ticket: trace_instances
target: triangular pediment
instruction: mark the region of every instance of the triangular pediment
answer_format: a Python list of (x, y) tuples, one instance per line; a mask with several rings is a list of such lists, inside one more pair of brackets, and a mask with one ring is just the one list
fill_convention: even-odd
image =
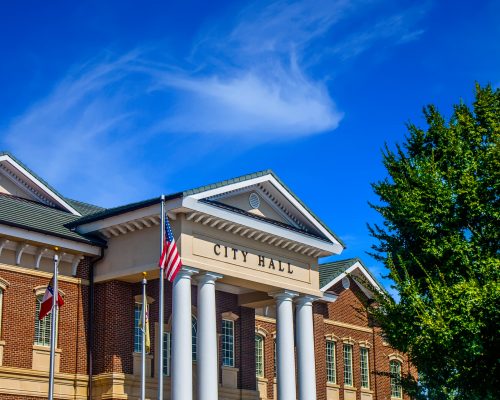
[(4, 193), (10, 195), (26, 199), (67, 211), (75, 215), (81, 214), (69, 204), (64, 197), (59, 194), (51, 187), (39, 177), (11, 155), (7, 153), (0, 153), (0, 193)]
[(185, 194), (191, 207), (201, 204), (216, 208), (220, 208), (229, 213), (234, 213), (245, 217), (254, 218), (281, 227), (291, 229), (304, 235), (314, 237), (321, 240), (330, 242), (340, 250), (343, 246), (340, 240), (299, 200), (295, 194), (288, 189), (275, 174), (270, 171), (265, 171), (257, 173), (192, 190)]

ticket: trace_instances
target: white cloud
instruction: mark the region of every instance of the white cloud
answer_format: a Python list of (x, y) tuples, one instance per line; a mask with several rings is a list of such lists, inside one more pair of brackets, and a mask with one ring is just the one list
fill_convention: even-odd
[[(203, 147), (193, 141), (209, 140), (216, 134), (254, 145), (271, 141), (280, 141), (333, 131), (344, 117), (332, 97), (332, 90), (321, 73), (312, 73), (310, 67), (325, 54), (333, 54), (321, 40), (338, 43), (333, 53), (349, 56), (359, 54), (378, 40), (409, 40), (420, 33), (412, 28), (415, 18), (382, 15), (375, 31), (368, 29), (332, 38), (332, 29), (341, 22), (348, 22), (378, 1), (315, 0), (281, 1), (271, 2), (254, 2), (226, 24), (220, 21), (215, 22), (210, 33), (203, 36), (186, 52), (190, 54), (189, 63), (184, 60), (164, 62), (166, 50), (152, 46), (146, 51), (133, 51), (121, 56), (106, 55), (73, 69), (43, 98), (28, 106), (25, 112), (13, 120), (3, 136), (4, 144), (57, 187), (65, 187), (69, 194), (105, 205), (137, 199), (138, 194), (156, 193), (167, 173), (165, 169), (155, 175), (155, 181), (143, 178), (151, 175), (151, 163), (142, 164), (140, 160), (149, 149), (153, 152), (167, 142), (182, 141), (185, 146)], [(183, 160), (172, 159), (178, 154), (170, 152), (170, 160), (163, 159), (163, 163), (178, 166)], [(342, 57), (336, 57), (323, 70), (331, 70)], [(87, 188), (92, 188), (92, 196), (87, 193)]]

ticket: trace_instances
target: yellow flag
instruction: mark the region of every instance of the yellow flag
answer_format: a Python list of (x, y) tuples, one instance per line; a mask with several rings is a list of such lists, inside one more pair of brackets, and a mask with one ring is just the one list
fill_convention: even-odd
[(142, 330), (144, 335), (145, 335), (145, 349), (146, 353), (150, 353), (150, 340), (149, 319), (149, 306), (150, 305), (146, 304), (146, 320), (145, 327), (142, 320), (143, 313), (141, 308), (141, 316), (139, 325)]

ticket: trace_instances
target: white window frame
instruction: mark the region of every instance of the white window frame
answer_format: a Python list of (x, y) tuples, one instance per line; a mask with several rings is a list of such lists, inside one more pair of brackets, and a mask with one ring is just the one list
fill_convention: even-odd
[(197, 347), (198, 349), (197, 342), (197, 330), (198, 332), (197, 318), (193, 313), (192, 316), (191, 320), (192, 348), (192, 362), (196, 362), (197, 360)]
[[(391, 398), (398, 399), (402, 399), (403, 397), (401, 381), (402, 367), (402, 362), (398, 359), (391, 359), (389, 363), (390, 378), (391, 394)], [(393, 365), (397, 366), (395, 372), (393, 372)], [(395, 376), (393, 375), (397, 375), (397, 379)]]
[[(134, 353), (141, 353), (142, 349), (142, 335), (143, 333), (139, 325), (140, 323), (142, 308), (142, 302), (135, 301), (134, 306)], [(139, 317), (137, 318), (138, 313), (139, 313)]]
[[(221, 329), (222, 333), (222, 365), (225, 367), (235, 367), (235, 325), (234, 320), (228, 319), (222, 319), (222, 325)], [(231, 327), (231, 334), (227, 336), (225, 329), (225, 324), (229, 324)], [(231, 355), (226, 359), (226, 354), (227, 350)], [(231, 338), (230, 339), (228, 344), (227, 338)], [(228, 364), (225, 360), (229, 360)]]
[(369, 356), (369, 348), (365, 347), (360, 347), (360, 384), (361, 388), (365, 389), (369, 389), (370, 387), (370, 379)]
[[(35, 325), (34, 344), (35, 346), (50, 347), (50, 340), (51, 330), (52, 318), (51, 314), (49, 314), (41, 320), (39, 320), (39, 315), (43, 298), (45, 290), (44, 288), (43, 291), (37, 290), (35, 299), (36, 303), (35, 316)], [(55, 342), (57, 349), (58, 335), (58, 321), (59, 307), (58, 307), (55, 321), (56, 329), (55, 328), (56, 334)], [(41, 329), (42, 325), (44, 325), (45, 332), (44, 337), (42, 341), (37, 341), (37, 337), (42, 336), (37, 334), (37, 330)], [(47, 342), (44, 342), (46, 338)]]
[[(255, 356), (256, 374), (257, 378), (263, 378), (265, 375), (265, 337), (261, 334), (256, 332), (255, 335)], [(260, 339), (261, 345), (262, 343), (260, 350), (261, 350), (260, 354), (258, 354), (257, 341), (257, 337), (261, 338)], [(261, 359), (261, 373), (259, 373), (257, 368), (258, 362), (258, 357), (262, 358)]]
[[(325, 344), (326, 371), (327, 383), (337, 384), (337, 379), (336, 356), (336, 341), (330, 338), (327, 338)], [(329, 352), (329, 346), (331, 346), (331, 352)]]
[(171, 374), (171, 340), (172, 336), (170, 331), (164, 331), (164, 343), (163, 350), (164, 354), (163, 355), (163, 375), (166, 376), (170, 376)]
[[(353, 366), (353, 345), (349, 343), (343, 343), (343, 351), (344, 373), (344, 386), (354, 387)], [(349, 352), (345, 351), (349, 348)]]

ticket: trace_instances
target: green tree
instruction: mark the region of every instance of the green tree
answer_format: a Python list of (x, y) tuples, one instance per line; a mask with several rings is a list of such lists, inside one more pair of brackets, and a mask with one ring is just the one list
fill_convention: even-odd
[[(500, 350), (499, 345), (500, 323), (500, 146), (500, 90), (476, 85), (475, 99), (472, 109), (462, 103), (455, 105), (448, 123), (433, 105), (423, 109), (428, 127), (424, 130), (410, 123), (405, 143), (392, 151), (386, 146), (383, 156), (383, 162), (388, 174), (387, 178), (372, 185), (381, 202), (370, 205), (383, 216), (383, 225), (369, 226), (372, 236), (378, 239), (372, 254), (386, 265), (400, 295), (399, 302), (382, 295), (370, 311), (383, 329), (390, 344), (400, 351), (407, 353), (419, 372), (420, 386), (427, 388), (424, 397), (439, 399), (500, 399)], [(409, 393), (419, 398), (417, 385), (411, 385), (411, 377), (407, 377), (402, 381)]]

